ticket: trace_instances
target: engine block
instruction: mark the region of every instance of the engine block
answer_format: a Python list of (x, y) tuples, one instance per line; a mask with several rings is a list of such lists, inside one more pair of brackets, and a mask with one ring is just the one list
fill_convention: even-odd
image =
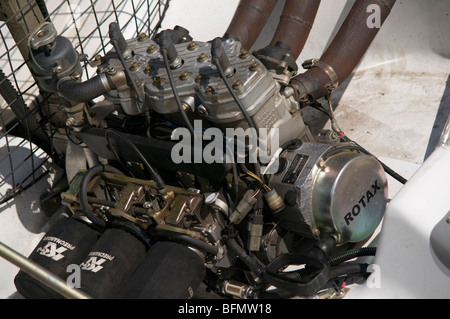
[[(309, 130), (303, 121), (298, 104), (292, 96), (285, 94), (281, 84), (275, 79), (270, 71), (255, 57), (241, 48), (240, 42), (233, 39), (226, 39), (223, 44), (227, 57), (234, 70), (232, 75), (227, 79), (255, 125), (256, 129), (263, 128), (269, 129), (279, 128), (280, 144), (294, 138), (301, 138), (306, 135), (311, 141)], [(202, 118), (208, 120), (215, 126), (222, 129), (229, 127), (248, 127), (244, 117), (211, 60), (211, 42), (192, 42), (175, 44), (180, 64), (171, 70), (177, 91), (183, 106), (191, 118)], [(144, 101), (144, 107), (176, 122), (179, 111), (168, 77), (159, 45), (154, 40), (137, 38), (126, 41), (132, 53), (126, 61), (127, 65)], [(118, 105), (124, 114), (131, 115), (140, 115), (142, 111), (137, 102), (135, 92), (129, 86), (125, 85), (110, 92), (105, 96)], [(121, 62), (112, 50), (100, 67), (103, 72), (122, 68)]]

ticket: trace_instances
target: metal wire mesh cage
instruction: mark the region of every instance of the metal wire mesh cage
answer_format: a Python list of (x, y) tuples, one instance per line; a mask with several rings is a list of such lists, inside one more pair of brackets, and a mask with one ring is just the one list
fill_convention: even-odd
[[(51, 164), (59, 160), (54, 144), (55, 135), (50, 123), (57, 112), (47, 103), (51, 97), (42, 96), (29, 68), (28, 61), (28, 39), (42, 24), (51, 21), (59, 33), (70, 40), (77, 51), (89, 59), (99, 54), (104, 54), (112, 48), (109, 42), (108, 31), (110, 22), (117, 22), (120, 26), (125, 38), (135, 37), (142, 33), (153, 36), (160, 27), (171, 0), (67, 0), (55, 1), (33, 0), (0, 0), (0, 156), (0, 204), (12, 198), (47, 174), (51, 168)], [(86, 80), (96, 72), (85, 62), (82, 78)]]

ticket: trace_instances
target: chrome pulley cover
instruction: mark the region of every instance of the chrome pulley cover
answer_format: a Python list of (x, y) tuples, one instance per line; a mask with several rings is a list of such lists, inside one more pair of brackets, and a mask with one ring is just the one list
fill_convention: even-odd
[(339, 244), (360, 242), (369, 238), (374, 232), (384, 217), (388, 195), (388, 186), (386, 174), (378, 160), (362, 151), (359, 147), (351, 143), (344, 143), (335, 145), (305, 143), (295, 150), (287, 150), (283, 156), (285, 160), (284, 169), (271, 179), (271, 186), (276, 184), (285, 200), (286, 208), (276, 215), (284, 227), (304, 235), (308, 234), (318, 239), (333, 235)]

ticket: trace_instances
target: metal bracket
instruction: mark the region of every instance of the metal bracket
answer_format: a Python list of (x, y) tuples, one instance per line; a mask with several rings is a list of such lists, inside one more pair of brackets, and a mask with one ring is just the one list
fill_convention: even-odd
[(321, 69), (327, 74), (330, 79), (332, 83), (330, 87), (337, 88), (340, 84), (338, 76), (334, 69), (328, 64), (318, 59), (313, 58), (313, 59), (306, 60), (301, 66), (305, 69), (310, 69), (314, 67), (317, 67)]

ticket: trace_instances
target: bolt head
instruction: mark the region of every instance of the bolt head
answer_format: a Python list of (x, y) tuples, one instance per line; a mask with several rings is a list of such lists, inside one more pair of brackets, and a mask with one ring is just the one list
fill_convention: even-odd
[(205, 53), (202, 53), (198, 56), (197, 61), (200, 62), (205, 62), (207, 59), (207, 57)]
[(192, 50), (191, 51), (196, 49), (197, 47), (198, 49), (198, 44), (194, 41), (190, 41), (192, 42), (189, 42), (188, 46), (188, 50)]
[(234, 89), (238, 89), (242, 87), (243, 85), (243, 83), (241, 81), (237, 80), (232, 84), (232, 86)]
[(148, 35), (144, 33), (140, 33), (138, 36), (138, 41), (142, 42), (147, 40), (149, 37)]
[(157, 47), (153, 44), (150, 44), (147, 48), (147, 52), (149, 53), (153, 53), (157, 51)]

